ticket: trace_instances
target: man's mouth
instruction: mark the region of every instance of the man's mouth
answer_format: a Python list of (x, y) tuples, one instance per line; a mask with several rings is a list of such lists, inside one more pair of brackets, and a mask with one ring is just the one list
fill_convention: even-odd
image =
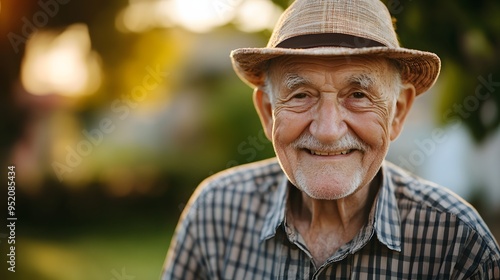
[(354, 151), (354, 149), (346, 149), (348, 150), (336, 151), (324, 151), (308, 150), (312, 155), (327, 156), (344, 155), (348, 154)]

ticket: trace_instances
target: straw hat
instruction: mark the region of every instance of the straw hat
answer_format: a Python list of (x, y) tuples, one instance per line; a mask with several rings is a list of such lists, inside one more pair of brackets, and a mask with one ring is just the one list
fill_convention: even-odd
[(400, 47), (392, 22), (391, 16), (385, 5), (378, 0), (296, 0), (281, 16), (275, 28), (266, 48), (242, 48), (231, 51), (231, 58), (235, 71), (241, 79), (252, 87), (256, 87), (262, 85), (265, 79), (264, 72), (270, 59), (284, 55), (319, 56), (342, 56), (361, 55), (380, 56), (390, 58), (400, 63), (402, 81), (411, 83), (415, 86), (417, 95), (426, 91), (435, 83), (440, 71), (440, 59), (436, 54), (428, 52), (409, 49)]

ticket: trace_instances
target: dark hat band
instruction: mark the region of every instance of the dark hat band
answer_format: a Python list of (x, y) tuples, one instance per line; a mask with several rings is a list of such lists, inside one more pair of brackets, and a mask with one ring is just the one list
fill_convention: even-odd
[(335, 33), (321, 33), (319, 34), (309, 34), (301, 35), (289, 38), (279, 43), (276, 47), (279, 48), (285, 48), (298, 49), (320, 47), (340, 47), (355, 48), (378, 47), (383, 47), (387, 46), (383, 44), (374, 40), (347, 34)]

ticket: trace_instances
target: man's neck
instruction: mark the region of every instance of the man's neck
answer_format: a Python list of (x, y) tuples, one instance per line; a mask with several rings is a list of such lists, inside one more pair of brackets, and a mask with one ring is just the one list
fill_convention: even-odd
[(343, 245), (352, 240), (367, 221), (375, 197), (381, 184), (378, 174), (371, 183), (361, 188), (350, 196), (336, 200), (317, 200), (310, 197), (303, 192), (297, 192), (289, 198), (290, 211), (288, 215), (292, 223), (303, 238), (317, 265), (321, 264)]

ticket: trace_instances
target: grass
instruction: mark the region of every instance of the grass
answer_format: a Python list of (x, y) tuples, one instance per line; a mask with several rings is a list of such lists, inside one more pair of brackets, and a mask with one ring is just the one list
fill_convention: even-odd
[(137, 224), (132, 222), (118, 225), (104, 225), (89, 227), (81, 227), (65, 228), (64, 232), (56, 230), (36, 234), (33, 229), (29, 232), (25, 232), (17, 238), (17, 256), (16, 275), (18, 279), (57, 280), (136, 280), (159, 279), (162, 266), (174, 228), (174, 224), (147, 223)]

